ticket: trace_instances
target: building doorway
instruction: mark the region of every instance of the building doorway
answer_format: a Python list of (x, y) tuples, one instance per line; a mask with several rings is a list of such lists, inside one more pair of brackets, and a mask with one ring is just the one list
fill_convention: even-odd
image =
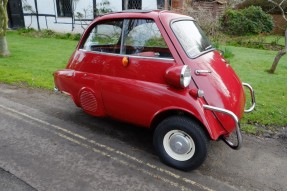
[(22, 1), (20, 0), (10, 0), (8, 1), (7, 10), (9, 20), (8, 24), (9, 28), (16, 29), (21, 28), (25, 28), (24, 18), (23, 14), (22, 5)]

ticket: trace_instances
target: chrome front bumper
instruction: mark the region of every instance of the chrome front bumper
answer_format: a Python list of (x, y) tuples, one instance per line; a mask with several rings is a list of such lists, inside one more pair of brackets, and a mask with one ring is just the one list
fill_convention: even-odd
[[(237, 144), (235, 144), (231, 141), (224, 137), (222, 137), (223, 141), (230, 147), (233, 149), (238, 150), (241, 148), (242, 144), (242, 136), (240, 128), (240, 123), (238, 118), (232, 111), (221, 108), (208, 105), (205, 105), (204, 103), (203, 108), (209, 110), (216, 112), (219, 112), (227, 115), (231, 117), (234, 121), (236, 125), (236, 131), (235, 129), (237, 140)], [(251, 106), (249, 109), (245, 109), (244, 112), (248, 113), (254, 110), (256, 104), (255, 99), (255, 94), (253, 89), (250, 85), (246, 83), (242, 83), (243, 86), (248, 88), (250, 92), (252, 105)]]
[(248, 113), (254, 110), (254, 109), (256, 105), (255, 97), (255, 93), (252, 87), (247, 83), (242, 83), (243, 86), (249, 89), (251, 98), (252, 105), (250, 105), (252, 106), (248, 109), (243, 110), (247, 113)]

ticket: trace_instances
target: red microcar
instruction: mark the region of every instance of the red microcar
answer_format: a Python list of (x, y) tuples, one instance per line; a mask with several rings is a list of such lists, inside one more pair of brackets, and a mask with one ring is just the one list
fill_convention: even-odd
[[(250, 84), (242, 83), (229, 64), (213, 46), (193, 18), (167, 11), (147, 11), (131, 10), (106, 15), (96, 18), (85, 31), (75, 51), (72, 55), (65, 69), (54, 72), (55, 90), (70, 95), (77, 106), (82, 108), (85, 112), (94, 116), (106, 116), (141, 126), (154, 129), (153, 142), (156, 151), (161, 160), (166, 164), (182, 170), (193, 170), (202, 164), (207, 155), (209, 140), (223, 139), (232, 149), (239, 149), (242, 143), (239, 121), (242, 117), (244, 112), (251, 112), (255, 106), (254, 92)], [(244, 87), (250, 92), (252, 102), (250, 108), (245, 109), (246, 101)], [(229, 137), (234, 131), (236, 136), (235, 141), (230, 141)]]

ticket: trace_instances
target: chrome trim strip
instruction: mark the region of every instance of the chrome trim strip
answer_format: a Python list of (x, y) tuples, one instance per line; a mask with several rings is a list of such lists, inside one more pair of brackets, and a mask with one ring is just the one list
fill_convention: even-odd
[(172, 58), (167, 58), (159, 57), (155, 57), (141, 56), (134, 55), (122, 54), (122, 56), (124, 56), (136, 58), (151, 59), (158, 60), (173, 61), (175, 60)]
[(248, 83), (244, 83), (243, 81), (242, 85), (248, 88), (250, 92), (252, 105), (251, 106), (249, 109), (245, 109), (244, 111), (245, 113), (249, 113), (249, 112), (253, 111), (256, 105), (255, 97), (255, 93), (252, 87)]
[(237, 116), (231, 111), (225, 109), (204, 104), (203, 107), (205, 109), (207, 109), (213, 111), (218, 112), (229, 115), (234, 121), (236, 125), (236, 129), (237, 143), (236, 145), (232, 142), (226, 138), (222, 137), (223, 141), (230, 147), (235, 150), (239, 150), (241, 148), (242, 144), (242, 135), (240, 129), (240, 123)]
[(67, 92), (63, 91), (60, 92), (66, 95), (71, 96), (71, 94)]
[(108, 55), (122, 57), (127, 56), (125, 57), (140, 58), (146, 59), (161, 60), (170, 61), (174, 61), (174, 58), (170, 58), (158, 57), (152, 57), (144, 56), (140, 56), (129, 54), (122, 54), (112, 53), (104, 52), (94, 51), (90, 51), (83, 49), (78, 49), (81, 51), (87, 52), (95, 54), (99, 54)]

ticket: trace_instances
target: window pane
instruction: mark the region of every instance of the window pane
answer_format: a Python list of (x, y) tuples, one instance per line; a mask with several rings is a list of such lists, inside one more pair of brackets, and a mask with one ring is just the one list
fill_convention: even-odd
[(122, 10), (131, 9), (142, 9), (142, 0), (122, 0)]
[(154, 21), (149, 19), (133, 19), (128, 22), (128, 24), (126, 33), (126, 37), (124, 43), (124, 48), (123, 53), (128, 54), (132, 54), (141, 56), (164, 57), (171, 57), (171, 54), (158, 28)]
[(112, 53), (119, 53), (120, 51), (120, 40), (123, 22), (122, 20), (118, 21), (113, 21), (100, 24), (96, 25), (92, 30), (89, 35), (89, 36), (84, 44), (83, 49), (90, 51), (96, 51)]
[(185, 51), (190, 58), (194, 57), (205, 51), (209, 50), (213, 48), (209, 40), (204, 33), (200, 28), (194, 21), (185, 20), (183, 21), (179, 21), (175, 22), (172, 24), (172, 28), (175, 34), (182, 46)]
[(141, 9), (142, 7), (142, 0), (129, 0), (128, 3), (128, 9)]
[(57, 2), (57, 8), (58, 16), (61, 17), (72, 17), (72, 7), (71, 0), (59, 0), (55, 1)]

